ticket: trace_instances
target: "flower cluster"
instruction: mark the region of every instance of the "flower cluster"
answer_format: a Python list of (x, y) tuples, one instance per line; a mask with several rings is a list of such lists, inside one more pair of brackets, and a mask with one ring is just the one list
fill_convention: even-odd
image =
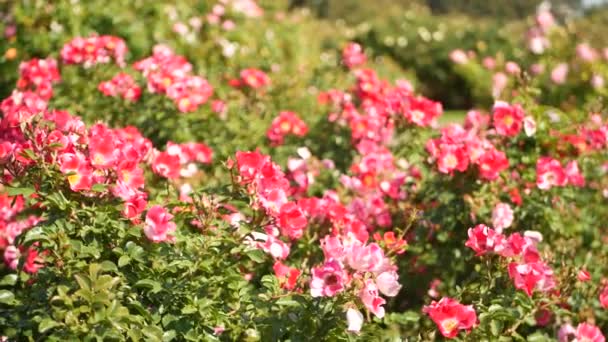
[(125, 66), (125, 56), (128, 51), (126, 43), (120, 38), (113, 36), (103, 35), (101, 36), (91, 36), (86, 38), (78, 37), (73, 39), (62, 47), (61, 54), (62, 59), (65, 64), (82, 64), (86, 67), (90, 67), (96, 64), (103, 63), (108, 63), (113, 59), (120, 66)]
[(306, 135), (308, 131), (308, 127), (304, 121), (298, 117), (296, 113), (288, 111), (283, 111), (272, 121), (271, 125), (266, 134), (273, 145), (281, 145), (283, 142), (286, 135), (292, 134), (299, 137), (302, 137)]
[(240, 78), (230, 80), (229, 84), (234, 87), (245, 87), (253, 89), (259, 89), (267, 87), (271, 81), (269, 77), (266, 73), (261, 70), (253, 68), (248, 68), (240, 71)]
[(391, 297), (396, 296), (401, 288), (398, 279), (397, 269), (385, 255), (379, 244), (362, 242), (353, 235), (349, 234), (328, 235), (323, 238), (322, 244), (325, 260), (323, 264), (312, 269), (311, 292), (312, 297), (329, 296), (334, 296), (341, 292), (351, 290), (358, 295), (365, 308), (381, 319), (385, 313), (383, 305), (387, 302), (379, 294)]
[[(61, 110), (47, 111), (47, 102), (34, 93), (14, 91), (11, 96), (3, 101), (0, 108), (4, 114), (0, 123), (0, 143), (3, 153), (2, 159), (5, 170), (5, 182), (10, 183), (13, 177), (19, 177), (34, 165), (43, 163), (56, 168), (64, 177), (69, 188), (88, 197), (100, 196), (110, 194), (124, 202), (122, 215), (137, 224), (140, 220), (140, 216), (146, 210), (148, 194), (144, 192), (144, 172), (141, 165), (147, 162), (152, 150), (152, 143), (142, 136), (136, 128), (131, 127), (112, 129), (100, 122), (88, 128), (81, 119)], [(169, 223), (170, 215), (161, 213), (159, 208), (150, 211), (146, 218), (146, 235), (155, 242), (171, 241), (171, 233), (176, 227)], [(26, 253), (29, 264), (37, 260), (36, 251), (32, 249), (25, 250), (21, 247), (14, 246), (5, 252), (5, 258), (12, 266), (22, 253)], [(209, 162), (212, 152), (205, 146), (195, 144), (188, 149), (191, 159)], [(22, 231), (38, 222), (37, 218), (31, 217), (24, 221), (8, 222), (15, 216), (6, 214), (6, 226), (15, 232)], [(7, 232), (7, 242), (12, 243), (15, 235)]]
[(436, 161), (439, 172), (452, 175), (454, 171), (458, 171), (462, 172), (466, 171), (471, 164), (476, 165), (482, 179), (490, 181), (497, 179), (502, 171), (508, 168), (509, 162), (504, 152), (500, 151), (489, 141), (482, 137), (478, 136), (476, 130), (471, 125), (468, 130), (457, 124), (451, 124), (441, 130), (441, 138), (432, 139), (427, 142), (426, 148), (432, 158)]
[(523, 290), (531, 297), (533, 291), (548, 292), (555, 288), (555, 281), (552, 269), (545, 263), (541, 259), (536, 246), (537, 242), (534, 238), (516, 233), (512, 234), (507, 237), (484, 225), (480, 224), (468, 230), (468, 239), (465, 245), (475, 251), (476, 255), (480, 256), (489, 253), (493, 253), (515, 261), (509, 262), (508, 268), (508, 272), (515, 285), (516, 288)]
[(364, 55), (363, 49), (361, 45), (353, 42), (351, 42), (344, 46), (342, 53), (342, 60), (344, 64), (350, 69), (352, 69), (358, 66), (365, 64), (367, 59), (365, 53)]
[(273, 223), (277, 225), (282, 235), (291, 239), (297, 239), (301, 238), (308, 223), (303, 211), (297, 203), (289, 201), (288, 197), (291, 191), (289, 182), (282, 171), (279, 166), (272, 162), (269, 157), (258, 152), (236, 152), (236, 164), (240, 180), (240, 184), (246, 186), (248, 191), (253, 197), (252, 207), (257, 208), (263, 208), (266, 214), (273, 219)]
[(39, 268), (42, 267), (40, 258), (38, 257), (38, 253), (34, 248), (19, 246), (15, 246), (15, 240), (20, 234), (34, 226), (42, 220), (33, 214), (20, 219), (19, 215), (26, 210), (25, 199), (21, 195), (13, 197), (5, 194), (0, 194), (0, 252), (3, 251), (5, 264), (12, 269), (16, 269), (22, 256), (24, 256), (24, 262), (23, 269), (29, 273), (36, 273)]
[(547, 190), (553, 187), (562, 187), (568, 185), (572, 185), (577, 187), (581, 187), (585, 185), (585, 180), (578, 166), (577, 161), (570, 161), (564, 169), (559, 161), (550, 157), (542, 157), (537, 160), (536, 171), (537, 176), (536, 183), (538, 188), (542, 190)]
[(141, 88), (137, 84), (133, 78), (133, 77), (128, 74), (120, 72), (116, 75), (110, 80), (101, 82), (98, 86), (99, 91), (103, 93), (105, 96), (120, 97), (128, 101), (137, 102), (141, 94)]
[(197, 110), (199, 106), (206, 103), (213, 94), (213, 88), (207, 80), (199, 76), (191, 75), (192, 66), (183, 56), (177, 55), (168, 47), (164, 45), (155, 45), (152, 56), (143, 59), (134, 63), (133, 68), (141, 72), (147, 81), (147, 87), (150, 92), (164, 94), (172, 100), (181, 112), (191, 112)]
[(38, 94), (43, 100), (49, 100), (52, 96), (52, 84), (61, 80), (56, 60), (52, 58), (40, 59), (34, 58), (30, 60), (20, 63), (19, 68), (19, 72), (20, 76), (17, 82), (17, 88), (22, 91), (27, 90), (31, 90)]
[[(153, 150), (151, 158), (149, 159), (152, 171), (159, 176), (165, 178), (173, 180), (192, 178), (198, 173), (199, 169), (197, 164), (211, 164), (213, 156), (213, 151), (210, 147), (203, 143), (196, 143), (194, 142), (179, 144), (168, 142), (165, 151), (162, 152), (155, 149)], [(180, 188), (180, 199), (184, 201), (189, 201), (189, 195), (192, 191), (191, 185), (186, 182), (182, 182)]]

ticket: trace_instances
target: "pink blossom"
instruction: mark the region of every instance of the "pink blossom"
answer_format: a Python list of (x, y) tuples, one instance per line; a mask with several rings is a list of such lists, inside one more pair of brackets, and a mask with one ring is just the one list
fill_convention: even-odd
[(535, 290), (545, 292), (552, 290), (556, 286), (552, 269), (543, 262), (534, 262), (519, 264), (513, 262), (508, 265), (508, 272), (510, 277), (514, 282), (516, 288), (524, 290), (530, 297)]
[(569, 67), (567, 63), (559, 63), (551, 72), (551, 80), (556, 84), (560, 85), (565, 83), (566, 82), (567, 74), (568, 76)]
[(402, 286), (399, 284), (397, 272), (393, 271), (387, 271), (380, 274), (376, 277), (376, 284), (380, 292), (386, 296), (393, 297), (397, 295)]
[(348, 327), (347, 325), (347, 331), (358, 333), (361, 329), (362, 326), (364, 322), (364, 318), (362, 314), (359, 310), (353, 308), (349, 308), (346, 313)]
[(348, 261), (349, 266), (358, 271), (367, 272), (372, 272), (378, 270), (382, 265), (384, 261), (384, 253), (380, 246), (374, 242), (368, 245), (361, 245), (357, 244), (352, 247), (346, 256)]
[(322, 266), (318, 267), (312, 269), (312, 279), (310, 285), (311, 296), (315, 297), (319, 297), (323, 296), (332, 297), (343, 291), (348, 280), (348, 276), (346, 272), (339, 261), (335, 260), (330, 260), (325, 262)]
[(155, 205), (149, 209), (146, 215), (144, 230), (145, 235), (152, 241), (156, 243), (167, 241), (168, 242), (174, 242), (175, 239), (173, 235), (176, 228), (176, 224), (170, 221), (173, 217), (166, 209), (158, 205)]
[(383, 298), (379, 296), (378, 288), (372, 279), (367, 279), (364, 286), (359, 293), (359, 296), (365, 307), (377, 317), (380, 318), (384, 317), (385, 311), (383, 306), (386, 302)]
[(580, 323), (577, 327), (575, 333), (576, 338), (574, 342), (605, 342), (605, 338), (601, 331), (597, 326), (587, 323)]
[(498, 233), (501, 233), (503, 229), (510, 227), (513, 221), (513, 211), (509, 205), (501, 202), (497, 204), (494, 208), (492, 212), (492, 224)]
[(457, 336), (460, 330), (470, 331), (477, 323), (477, 315), (472, 305), (463, 305), (454, 299), (446, 297), (444, 297), (439, 302), (433, 301), (430, 305), (423, 308), (423, 312), (429, 315), (429, 316), (437, 325), (442, 335), (447, 338), (453, 338)]

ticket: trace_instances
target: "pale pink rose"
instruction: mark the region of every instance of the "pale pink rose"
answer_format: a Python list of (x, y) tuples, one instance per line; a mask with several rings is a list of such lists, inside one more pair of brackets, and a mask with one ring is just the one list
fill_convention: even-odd
[(398, 280), (398, 274), (393, 271), (388, 271), (382, 273), (376, 277), (376, 283), (378, 288), (381, 293), (389, 297), (393, 297), (397, 295), (401, 287)]
[(347, 321), (348, 324), (347, 331), (354, 332), (358, 333), (361, 329), (362, 326), (364, 322), (364, 318), (362, 314), (359, 310), (353, 308), (349, 308), (346, 313)]
[(569, 67), (567, 63), (560, 63), (552, 70), (551, 75), (551, 79), (554, 83), (559, 85), (565, 83), (568, 75)]
[(529, 116), (526, 116), (523, 121), (524, 130), (525, 134), (529, 137), (533, 136), (536, 132), (537, 126), (535, 121), (533, 117)]
[(348, 252), (346, 258), (350, 267), (358, 271), (369, 272), (373, 272), (379, 269), (382, 265), (384, 259), (384, 255), (383, 251), (378, 244), (374, 243), (367, 245), (354, 245)]
[(492, 223), (495, 229), (499, 233), (501, 233), (503, 229), (510, 227), (513, 221), (513, 211), (509, 205), (501, 202), (497, 204), (494, 208), (492, 212)]
[(367, 279), (365, 282), (365, 286), (360, 290), (359, 296), (365, 307), (377, 317), (380, 318), (384, 317), (385, 311), (383, 306), (386, 302), (383, 298), (379, 296), (378, 288), (372, 279)]

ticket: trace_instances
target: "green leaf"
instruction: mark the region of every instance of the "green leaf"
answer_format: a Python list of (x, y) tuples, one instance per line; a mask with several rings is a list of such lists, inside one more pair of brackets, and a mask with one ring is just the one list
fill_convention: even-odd
[(14, 300), (14, 295), (11, 291), (5, 290), (0, 290), (0, 303), (12, 305)]
[(113, 272), (118, 272), (118, 270), (117, 266), (113, 262), (106, 260), (101, 263), (102, 270), (108, 272), (112, 271)]
[(266, 261), (266, 257), (265, 253), (261, 250), (257, 249), (249, 251), (248, 250), (247, 254), (250, 259), (257, 263), (262, 263)]
[(3, 277), (1, 281), (0, 279), (0, 286), (14, 286), (16, 283), (18, 278), (17, 275), (17, 274), (12, 273), (14, 274), (9, 274)]
[(497, 320), (493, 320), (490, 324), (490, 330), (493, 336), (499, 336), (501, 333), (503, 329), (504, 325), (502, 321)]
[(162, 336), (162, 340), (165, 341), (170, 341), (174, 339), (177, 335), (178, 334), (174, 331), (176, 330), (170, 330), (165, 332), (164, 332)]
[(294, 300), (290, 297), (282, 297), (276, 301), (276, 304), (280, 306), (295, 306), (299, 304), (298, 302)]
[(184, 314), (191, 314), (197, 312), (198, 310), (195, 306), (189, 305), (187, 305), (180, 311)]
[(147, 326), (142, 329), (142, 332), (145, 337), (146, 335), (148, 341), (162, 341), (163, 336), (163, 332), (159, 327), (153, 326)]
[(89, 279), (80, 275), (74, 275), (75, 278), (81, 289), (90, 290), (91, 285)]
[(21, 195), (25, 197), (28, 197), (36, 192), (36, 190), (32, 188), (28, 187), (5, 187), (6, 191), (9, 196), (14, 196)]
[(103, 192), (107, 189), (107, 185), (100, 183), (96, 183), (98, 184), (94, 184), (91, 188), (92, 191), (97, 192)]
[(47, 318), (44, 318), (39, 324), (38, 329), (40, 333), (44, 333), (49, 330), (53, 328), (61, 325), (61, 324), (51, 319)]
[(536, 333), (527, 336), (527, 341), (530, 342), (542, 342), (551, 341), (551, 339), (546, 335), (540, 332), (536, 332)]
[(149, 279), (142, 279), (135, 283), (134, 287), (145, 288), (150, 289), (152, 293), (157, 293), (161, 291), (162, 287), (160, 283), (156, 281)]
[(128, 255), (124, 255), (120, 257), (118, 261), (118, 267), (123, 267), (129, 264), (131, 259), (130, 258)]

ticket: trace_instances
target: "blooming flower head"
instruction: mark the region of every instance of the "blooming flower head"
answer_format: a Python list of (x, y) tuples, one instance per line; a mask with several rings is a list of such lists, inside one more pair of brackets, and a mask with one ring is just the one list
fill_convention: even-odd
[(600, 292), (599, 297), (600, 304), (604, 309), (608, 309), (608, 285), (604, 285)]
[(292, 290), (296, 287), (297, 280), (301, 273), (299, 269), (292, 267), (287, 266), (280, 261), (276, 261), (273, 267), (276, 276), (279, 280), (282, 287), (288, 290)]
[(482, 224), (480, 224), (472, 228), (469, 228), (468, 233), (469, 238), (464, 245), (474, 250), (478, 256), (482, 255), (487, 253), (496, 251), (505, 241), (505, 237), (494, 230)]
[(155, 205), (148, 210), (145, 220), (144, 233), (150, 240), (156, 243), (167, 241), (168, 242), (173, 242), (174, 238), (173, 234), (176, 228), (176, 224), (170, 221), (173, 217), (166, 209), (159, 205)]
[(282, 111), (273, 121), (267, 132), (267, 136), (272, 143), (276, 145), (282, 144), (285, 136), (291, 134), (300, 137), (307, 135), (308, 129), (306, 123), (299, 118), (296, 113), (288, 111)]
[(560, 85), (565, 83), (568, 75), (569, 67), (567, 63), (559, 63), (551, 72), (551, 80), (556, 84)]
[(98, 90), (106, 96), (119, 97), (129, 101), (136, 102), (141, 95), (141, 90), (131, 75), (124, 73), (119, 73), (110, 80), (101, 82), (98, 86)]
[(257, 89), (268, 86), (270, 83), (270, 79), (267, 74), (258, 69), (250, 68), (249, 69), (245, 69), (241, 71), (240, 76), (240, 85), (244, 85), (253, 89)]
[(311, 296), (316, 297), (326, 296), (327, 297), (332, 297), (343, 291), (348, 280), (348, 275), (338, 260), (330, 260), (325, 262), (322, 266), (313, 268), (312, 271), (312, 279), (310, 285)]
[(437, 325), (442, 335), (447, 338), (453, 338), (457, 336), (460, 330), (470, 331), (477, 324), (477, 315), (472, 305), (463, 305), (454, 299), (446, 297), (444, 297), (439, 302), (433, 301), (430, 305), (423, 308), (423, 312), (429, 315), (429, 316)]
[(480, 177), (485, 180), (492, 181), (498, 178), (501, 172), (509, 167), (509, 162), (504, 152), (500, 151), (493, 147), (484, 152), (479, 158), (476, 163), (478, 165), (479, 173)]
[(605, 342), (605, 338), (601, 331), (597, 326), (587, 323), (580, 323), (577, 327), (575, 333), (575, 338), (574, 342)]
[(537, 171), (537, 187), (542, 190), (547, 190), (554, 186), (562, 186), (566, 185), (568, 180), (567, 175), (565, 171), (562, 167), (559, 161), (554, 159), (550, 157), (542, 157), (538, 159), (536, 167)]
[(163, 177), (171, 179), (176, 179), (180, 177), (180, 159), (178, 155), (173, 155), (168, 152), (159, 152), (155, 157), (152, 164), (152, 168), (153, 172)]
[(347, 331), (356, 333), (360, 331), (364, 321), (364, 318), (362, 314), (359, 310), (352, 308), (348, 308), (346, 314), (348, 326), (347, 327)]
[(348, 251), (347, 258), (349, 266), (358, 271), (367, 272), (371, 271), (372, 272), (378, 270), (383, 265), (384, 259), (384, 253), (380, 246), (374, 242), (368, 245), (356, 244)]
[(493, 110), (493, 123), (496, 130), (497, 134), (511, 137), (517, 135), (520, 131), (523, 125), (524, 115), (523, 109), (518, 104), (510, 105), (501, 101), (495, 103)]
[(566, 166), (564, 170), (567, 178), (567, 183), (574, 186), (578, 187), (582, 187), (585, 185), (585, 181), (584, 177), (579, 168), (577, 161), (574, 160), (569, 162)]
[(292, 239), (298, 239), (302, 237), (303, 231), (307, 224), (307, 220), (302, 211), (297, 204), (293, 202), (290, 202), (283, 205), (280, 210), (278, 218), (279, 218), (278, 224), (281, 229), (282, 233)]
[(350, 42), (343, 48), (342, 53), (342, 59), (344, 64), (350, 69), (363, 64), (366, 62), (366, 57), (360, 44), (352, 42)]
[(367, 279), (364, 285), (359, 294), (360, 299), (368, 310), (373, 313), (376, 317), (381, 318), (385, 316), (385, 310), (383, 306), (386, 302), (383, 298), (379, 296), (378, 287), (372, 279)]
[(408, 105), (403, 113), (408, 121), (422, 127), (427, 127), (432, 125), (443, 113), (443, 108), (441, 102), (436, 102), (421, 96), (416, 97), (410, 96)]
[(393, 297), (397, 295), (400, 290), (402, 286), (399, 284), (397, 272), (393, 271), (386, 271), (379, 274), (376, 278), (376, 284), (380, 292), (386, 296)]
[(455, 169), (462, 172), (466, 170), (468, 166), (469, 160), (466, 150), (464, 147), (453, 145), (446, 145), (441, 148), (437, 161), (438, 169), (442, 173), (452, 173)]
[(552, 269), (544, 263), (539, 261), (520, 264), (513, 262), (509, 264), (508, 271), (510, 278), (514, 281), (515, 287), (525, 291), (528, 296), (532, 296), (532, 293), (536, 290), (543, 292), (547, 292), (555, 288), (555, 281)]
[(498, 233), (501, 233), (503, 229), (510, 227), (513, 221), (513, 211), (509, 205), (501, 202), (497, 204), (494, 208), (492, 212), (492, 224)]

